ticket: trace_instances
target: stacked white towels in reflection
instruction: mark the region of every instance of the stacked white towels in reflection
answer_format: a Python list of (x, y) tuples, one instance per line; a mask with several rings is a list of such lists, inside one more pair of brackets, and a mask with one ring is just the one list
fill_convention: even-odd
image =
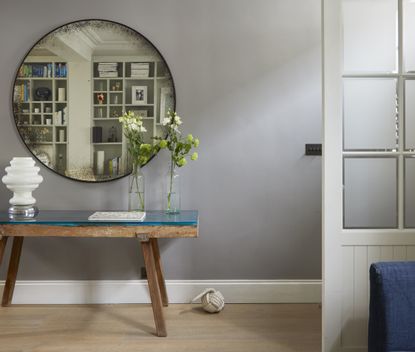
[(113, 63), (107, 62), (109, 63), (99, 63), (98, 65), (98, 69), (99, 77), (104, 78), (113, 78), (118, 77), (118, 63)]
[(134, 78), (142, 78), (149, 77), (149, 70), (150, 68), (149, 63), (131, 63), (131, 77)]

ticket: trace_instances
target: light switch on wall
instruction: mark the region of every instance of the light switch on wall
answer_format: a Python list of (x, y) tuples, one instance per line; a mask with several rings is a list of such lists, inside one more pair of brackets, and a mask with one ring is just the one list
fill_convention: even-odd
[(305, 147), (305, 155), (322, 155), (322, 144), (306, 144)]

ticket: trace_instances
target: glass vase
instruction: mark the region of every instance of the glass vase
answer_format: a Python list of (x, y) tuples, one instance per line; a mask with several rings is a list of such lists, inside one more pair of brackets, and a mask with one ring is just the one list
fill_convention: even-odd
[(141, 168), (138, 163), (134, 163), (133, 168), (128, 180), (129, 192), (128, 211), (145, 211), (145, 180)]
[(164, 178), (163, 191), (163, 208), (166, 214), (176, 214), (180, 213), (181, 202), (180, 177), (173, 162), (172, 161), (170, 167)]

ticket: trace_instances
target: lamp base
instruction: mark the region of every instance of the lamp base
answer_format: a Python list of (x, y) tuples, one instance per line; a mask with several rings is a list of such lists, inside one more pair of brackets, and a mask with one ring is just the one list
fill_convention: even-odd
[(9, 218), (12, 219), (28, 219), (36, 217), (38, 215), (39, 211), (37, 207), (33, 205), (25, 205), (27, 206), (19, 205), (12, 205), (8, 210)]

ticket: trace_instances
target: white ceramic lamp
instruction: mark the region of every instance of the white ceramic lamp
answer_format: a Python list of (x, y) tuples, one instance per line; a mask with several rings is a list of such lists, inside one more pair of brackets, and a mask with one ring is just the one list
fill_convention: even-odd
[(14, 157), (11, 161), (10, 166), (5, 169), (7, 174), (2, 179), (2, 181), (6, 186), (10, 190), (14, 193), (13, 197), (8, 201), (12, 205), (9, 209), (9, 215), (13, 217), (14, 216), (33, 217), (37, 215), (38, 211), (37, 207), (35, 207), (36, 199), (32, 197), (32, 192), (36, 189), (43, 180), (42, 176), (38, 174), (40, 168), (35, 166), (35, 161), (30, 157)]

